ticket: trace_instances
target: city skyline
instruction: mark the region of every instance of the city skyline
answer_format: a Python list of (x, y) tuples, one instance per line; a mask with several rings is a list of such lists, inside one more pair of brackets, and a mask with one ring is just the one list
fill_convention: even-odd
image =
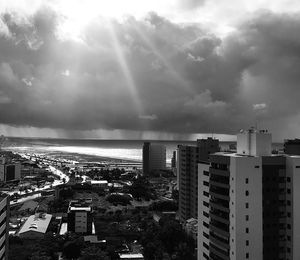
[(0, 133), (11, 136), (36, 137), (125, 139), (150, 139), (191, 140), (202, 137), (202, 133), (214, 133), (218, 139), (231, 139), (242, 128), (246, 129), (257, 124), (260, 129), (269, 129), (273, 134), (275, 141), (281, 141), (285, 138), (297, 138), (299, 125), (298, 84), (299, 45), (300, 5), (297, 1), (282, 1), (275, 3), (268, 1), (233, 1), (230, 5), (216, 0), (188, 1), (183, 0), (143, 3), (139, 1), (113, 1), (109, 3), (98, 1), (59, 1), (0, 1), (0, 111)]

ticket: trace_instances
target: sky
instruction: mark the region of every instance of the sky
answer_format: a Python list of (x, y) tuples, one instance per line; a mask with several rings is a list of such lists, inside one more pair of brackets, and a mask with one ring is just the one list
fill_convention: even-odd
[(281, 141), (285, 138), (299, 138), (300, 120), (300, 70), (300, 2), (295, 0), (230, 0), (154, 0), (150, 1), (132, 0), (84, 0), (0, 0), (0, 133), (9, 136), (79, 138), (126, 139), (193, 139), (212, 135), (225, 140), (232, 140), (238, 131), (253, 126), (272, 132), (274, 141)]

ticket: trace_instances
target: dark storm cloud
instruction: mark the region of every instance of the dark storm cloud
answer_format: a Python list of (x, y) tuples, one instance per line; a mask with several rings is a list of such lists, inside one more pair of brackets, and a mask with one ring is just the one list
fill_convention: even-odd
[[(151, 130), (169, 132), (205, 132), (234, 133), (237, 129), (249, 126), (259, 119), (274, 126), (274, 119), (298, 115), (299, 86), (300, 78), (299, 70), (300, 60), (300, 16), (278, 15), (270, 13), (259, 13), (242, 23), (235, 32), (222, 39), (215, 35), (209, 30), (198, 24), (187, 25), (175, 24), (164, 18), (152, 13), (142, 20), (129, 17), (123, 22), (111, 21), (111, 24), (100, 18), (91, 22), (85, 29), (80, 41), (60, 37), (58, 31), (63, 18), (49, 9), (42, 9), (32, 16), (20, 17), (14, 13), (1, 16), (0, 29), (0, 123), (12, 125), (85, 130), (99, 129)], [(128, 82), (128, 72), (133, 82)], [(124, 66), (128, 68), (126, 77)]]

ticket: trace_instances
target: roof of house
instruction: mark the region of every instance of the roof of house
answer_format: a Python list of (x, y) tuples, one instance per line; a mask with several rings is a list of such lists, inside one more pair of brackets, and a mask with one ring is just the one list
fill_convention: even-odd
[(143, 255), (139, 253), (137, 254), (128, 253), (126, 254), (119, 254), (120, 259), (144, 259)]
[(42, 233), (46, 233), (46, 231), (48, 227), (51, 220), (52, 216), (51, 214), (47, 214), (43, 213), (44, 214), (32, 215), (26, 220), (26, 221), (20, 230), (19, 233), (20, 234), (30, 231), (32, 231)]

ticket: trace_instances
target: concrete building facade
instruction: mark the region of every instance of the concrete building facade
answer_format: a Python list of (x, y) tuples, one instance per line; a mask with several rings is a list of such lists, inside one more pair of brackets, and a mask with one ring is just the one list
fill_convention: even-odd
[(0, 194), (0, 260), (7, 260), (8, 258), (8, 245), (9, 217), (9, 204), (10, 206), (9, 198), (10, 197), (5, 194)]
[(300, 155), (300, 139), (296, 139), (290, 140), (292, 139), (288, 139), (284, 141), (284, 152), (285, 154), (294, 155)]
[(257, 131), (251, 128), (248, 133), (241, 133), (238, 143), (242, 139), (242, 143), (238, 144), (238, 153), (216, 153), (210, 156), (210, 165), (199, 163), (198, 195), (199, 199), (198, 214), (198, 260), (210, 259), (227, 260), (251, 259), (256, 260), (293, 260), (300, 259), (300, 251), (298, 246), (300, 242), (300, 207), (298, 201), (300, 197), (300, 156), (278, 155), (271, 155), (271, 141), (270, 134), (265, 131)]
[(92, 200), (90, 199), (87, 199), (83, 200), (76, 200), (70, 201), (69, 207), (68, 210), (68, 231), (72, 231), (72, 232), (84, 234), (92, 234), (93, 230), (93, 217)]
[(1, 158), (0, 161), (0, 181), (3, 182), (7, 182), (11, 181), (18, 180), (21, 178), (21, 164), (19, 163), (12, 163), (6, 162), (5, 158)]
[(206, 139), (197, 140), (197, 146), (193, 146), (179, 145), (177, 151), (177, 179), (179, 190), (179, 216), (181, 223), (191, 218), (197, 218), (198, 212), (198, 163), (201, 162), (208, 163), (209, 159), (209, 154), (214, 153), (220, 150), (219, 144), (219, 140), (210, 138)]
[(166, 169), (166, 146), (159, 144), (154, 144), (149, 142), (145, 142), (143, 146), (143, 173), (146, 175), (150, 175), (152, 171), (158, 170), (162, 170)]

